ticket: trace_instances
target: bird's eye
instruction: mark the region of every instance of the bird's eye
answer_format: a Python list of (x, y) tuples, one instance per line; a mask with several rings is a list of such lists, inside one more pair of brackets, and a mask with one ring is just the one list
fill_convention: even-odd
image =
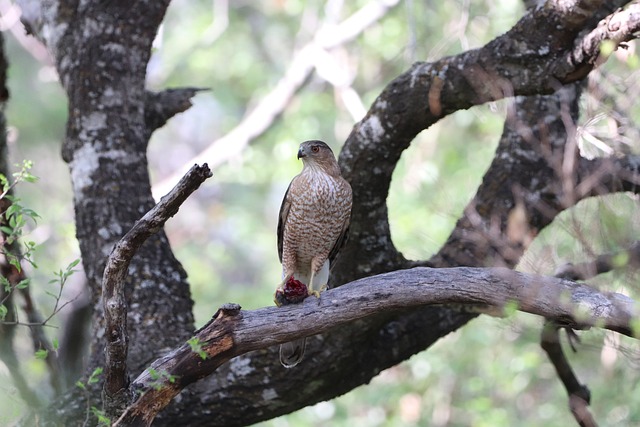
[(319, 151), (319, 147), (318, 146), (314, 146), (311, 148), (312, 152), (317, 153)]

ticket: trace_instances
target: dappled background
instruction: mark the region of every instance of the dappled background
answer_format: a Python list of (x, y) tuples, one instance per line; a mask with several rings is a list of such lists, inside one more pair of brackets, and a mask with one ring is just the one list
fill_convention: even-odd
[[(166, 192), (201, 152), (214, 168), (214, 175), (166, 226), (175, 253), (189, 274), (197, 326), (203, 325), (223, 302), (238, 302), (245, 310), (272, 304), (272, 294), (280, 278), (275, 229), (280, 202), (291, 178), (302, 168), (295, 155), (300, 141), (322, 138), (338, 153), (350, 131), (385, 85), (417, 60), (432, 60), (483, 45), (512, 26), (525, 10), (517, 0), (428, 2), (403, 1), (381, 14), (368, 1), (331, 1), (310, 5), (303, 1), (173, 0), (156, 42), (148, 73), (148, 86), (152, 91), (174, 86), (193, 86), (208, 89), (194, 97), (194, 106), (155, 133), (149, 147), (149, 162), (157, 198)], [(484, 316), (343, 397), (261, 424), (265, 426), (309, 425), (356, 426), (450, 425), (454, 426), (537, 425), (563, 426), (574, 422), (566, 406), (566, 393), (538, 343), (542, 319), (518, 312), (504, 320)], [(32, 159), (39, 183), (19, 185), (17, 195), (41, 216), (28, 237), (40, 245), (35, 256), (39, 268), (28, 271), (43, 311), (52, 308), (53, 273), (78, 257), (68, 170), (59, 153), (68, 106), (45, 48), (24, 34), (15, 8), (7, 0), (0, 0), (1, 26), (6, 36), (11, 96), (7, 112), (13, 164)], [(454, 113), (421, 134), (404, 154), (394, 175), (388, 202), (393, 243), (410, 259), (426, 259), (440, 248), (475, 191), (492, 158), (506, 114), (508, 100)], [(640, 238), (640, 209), (635, 195), (616, 195), (584, 202), (564, 213), (536, 238), (518, 268), (550, 275), (562, 263), (586, 261), (601, 253), (623, 248)], [(615, 53), (603, 68), (593, 73), (584, 96), (581, 126), (576, 133), (583, 155), (593, 157), (638, 151), (640, 61), (631, 42), (626, 50)], [(583, 340), (576, 355), (568, 354), (581, 380), (591, 386), (594, 415), (608, 425), (640, 424), (640, 349), (635, 341), (601, 330), (580, 333)], [(301, 54), (312, 43), (323, 44), (348, 17), (374, 20), (354, 37), (309, 58)], [(0, 363), (0, 425), (18, 418), (24, 409), (4, 366)], [(30, 381), (43, 397), (49, 396), (45, 365), (32, 354), (25, 329), (18, 341)], [(639, 296), (638, 274), (628, 268), (600, 276), (594, 282), (606, 289)], [(84, 289), (81, 274), (75, 274), (65, 289), (65, 299), (75, 299)], [(72, 304), (51, 321), (61, 327)], [(60, 337), (62, 329), (48, 328), (51, 337)]]

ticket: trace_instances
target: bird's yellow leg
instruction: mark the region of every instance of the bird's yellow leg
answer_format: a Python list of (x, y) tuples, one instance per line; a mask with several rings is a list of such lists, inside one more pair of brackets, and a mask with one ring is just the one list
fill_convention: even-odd
[(315, 274), (315, 273), (316, 272), (312, 271), (308, 286), (307, 286), (309, 294), (310, 295), (314, 295), (316, 298), (320, 298), (320, 292), (316, 290), (313, 289), (313, 282)]
[(277, 289), (283, 289), (284, 286), (291, 277), (294, 274), (290, 274), (290, 275), (285, 276), (282, 281), (281, 281), (277, 287)]

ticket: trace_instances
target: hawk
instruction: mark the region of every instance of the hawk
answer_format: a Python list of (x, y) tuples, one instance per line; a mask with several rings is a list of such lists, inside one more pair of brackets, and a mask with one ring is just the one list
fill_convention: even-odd
[[(275, 301), (279, 305), (296, 301), (287, 298), (289, 291), (299, 285), (305, 290), (303, 298), (310, 294), (317, 296), (326, 289), (331, 265), (346, 240), (350, 221), (352, 202), (352, 191), (350, 185), (341, 175), (339, 166), (331, 149), (326, 143), (316, 140), (304, 141), (300, 146), (297, 157), (303, 161), (303, 170), (293, 178), (285, 194), (280, 210), (277, 232), (278, 252), (282, 268), (282, 281), (276, 291)], [(281, 345), (280, 350), (280, 360), (283, 366), (289, 368), (293, 367), (301, 361), (304, 353), (305, 338)]]

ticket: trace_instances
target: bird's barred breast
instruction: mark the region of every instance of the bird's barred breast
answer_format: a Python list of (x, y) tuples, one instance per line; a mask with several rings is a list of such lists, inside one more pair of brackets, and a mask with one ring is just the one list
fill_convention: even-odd
[(298, 265), (308, 265), (315, 256), (327, 257), (331, 249), (340, 235), (344, 223), (350, 215), (350, 189), (344, 180), (322, 173), (314, 173), (299, 177), (305, 181), (299, 183), (306, 191), (296, 192), (289, 214), (290, 232), (286, 233), (284, 237), (286, 246), (295, 251)]

